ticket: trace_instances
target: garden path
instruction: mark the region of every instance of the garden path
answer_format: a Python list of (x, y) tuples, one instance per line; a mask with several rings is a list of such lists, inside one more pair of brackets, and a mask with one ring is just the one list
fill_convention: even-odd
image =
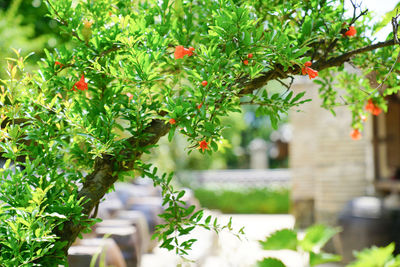
[(243, 226), (245, 227), (245, 239), (239, 240), (233, 235), (227, 232), (220, 233), (218, 236), (207, 230), (199, 229), (194, 233), (198, 241), (188, 257), (194, 262), (184, 262), (177, 257), (173, 252), (169, 252), (165, 249), (155, 248), (153, 254), (145, 254), (142, 259), (142, 267), (174, 267), (178, 266), (203, 267), (244, 267), (253, 266), (256, 261), (269, 256), (279, 258), (289, 267), (299, 267), (303, 266), (301, 257), (297, 253), (290, 251), (263, 251), (259, 246), (257, 241), (262, 239), (271, 233), (279, 229), (288, 228), (293, 228), (294, 224), (294, 218), (290, 215), (270, 215), (250, 214), (242, 215), (236, 214), (232, 215), (222, 214), (217, 214), (218, 220), (222, 222), (227, 222), (232, 216), (234, 229), (238, 229)]

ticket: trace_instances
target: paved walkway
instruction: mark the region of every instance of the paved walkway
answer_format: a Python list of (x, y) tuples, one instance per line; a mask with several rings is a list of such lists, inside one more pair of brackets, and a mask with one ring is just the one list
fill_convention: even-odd
[(174, 267), (178, 266), (203, 267), (244, 267), (253, 266), (256, 261), (269, 256), (279, 258), (289, 267), (299, 267), (303, 266), (301, 256), (295, 252), (289, 251), (263, 251), (258, 244), (258, 240), (264, 239), (269, 234), (279, 229), (288, 228), (293, 228), (294, 224), (294, 218), (290, 215), (255, 215), (251, 214), (247, 215), (217, 215), (220, 222), (227, 222), (232, 216), (234, 230), (245, 226), (245, 240), (240, 240), (231, 234), (226, 232), (216, 235), (209, 231), (201, 229), (196, 230), (194, 235), (198, 240), (188, 258), (194, 262), (184, 262), (173, 253), (164, 249), (156, 248), (152, 254), (145, 254), (142, 261), (142, 267)]

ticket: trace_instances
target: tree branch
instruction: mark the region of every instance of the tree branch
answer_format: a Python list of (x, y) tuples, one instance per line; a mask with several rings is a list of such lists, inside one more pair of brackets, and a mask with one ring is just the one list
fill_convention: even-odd
[[(135, 159), (141, 156), (142, 152), (133, 151), (126, 154), (134, 156), (133, 160), (132, 160), (123, 166), (116, 160), (114, 156), (109, 155), (105, 155), (101, 158), (97, 158), (95, 161), (94, 171), (85, 177), (85, 180), (81, 189), (78, 193), (77, 199), (84, 198), (83, 210), (82, 212), (88, 217), (93, 209), (102, 198), (108, 191), (111, 186), (117, 181), (118, 177), (117, 172), (128, 168), (133, 166)], [(146, 129), (144, 133), (148, 134), (148, 138), (138, 140), (135, 136), (128, 139), (128, 142), (132, 145), (138, 145), (139, 147), (143, 147), (156, 144), (161, 137), (167, 134), (170, 128), (170, 124), (166, 124), (164, 120), (154, 119)], [(67, 245), (63, 248), (66, 254), (68, 249), (72, 244), (83, 229), (82, 225), (78, 225), (71, 221), (64, 223), (62, 230), (56, 233), (62, 241), (66, 241)]]
[(363, 53), (375, 50), (376, 49), (395, 45), (395, 43), (393, 39), (387, 41), (381, 42), (361, 48), (353, 50), (336, 57), (331, 58), (327, 60), (319, 61), (313, 64), (313, 68), (317, 69), (318, 70), (322, 70), (331, 67), (339, 66), (350, 59), (352, 56)]
[[(301, 70), (301, 66), (295, 65), (290, 68), (285, 72), (283, 70), (283, 66), (279, 65), (275, 65), (274, 69), (264, 73), (260, 76), (250, 81), (248, 80), (241, 80), (237, 82), (244, 88), (240, 91), (239, 96), (249, 94), (265, 85), (270, 81), (279, 78), (281, 79), (289, 77), (291, 75), (299, 74)], [(395, 45), (394, 39), (382, 42), (381, 42), (350, 51), (339, 56), (333, 57), (326, 60), (319, 60), (313, 63), (313, 68), (319, 71), (328, 68), (342, 65), (344, 62), (349, 61), (352, 56), (363, 53), (375, 50), (376, 49)]]

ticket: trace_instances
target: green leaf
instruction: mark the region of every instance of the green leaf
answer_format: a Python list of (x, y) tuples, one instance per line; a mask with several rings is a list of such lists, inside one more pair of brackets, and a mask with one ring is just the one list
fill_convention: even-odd
[(284, 229), (275, 232), (268, 237), (267, 237), (265, 241), (260, 241), (260, 243), (265, 250), (279, 250), (283, 249), (296, 250), (298, 242), (297, 237), (297, 233), (294, 231), (290, 229)]
[(311, 34), (312, 26), (312, 19), (310, 17), (306, 17), (304, 22), (302, 26), (302, 31), (301, 31), (303, 36), (309, 36)]
[(168, 141), (171, 142), (174, 136), (175, 131), (175, 127), (172, 127), (169, 132), (168, 135)]
[(341, 257), (342, 256), (328, 253), (316, 253), (310, 252), (310, 258), (309, 260), (310, 266), (314, 266), (318, 264), (321, 264), (331, 262), (337, 262), (341, 261)]
[(309, 252), (313, 251), (317, 251), (323, 247), (332, 237), (340, 231), (340, 229), (338, 228), (333, 228), (323, 225), (316, 225), (309, 227), (306, 231), (306, 233), (304, 239), (299, 242), (302, 249)]
[(265, 258), (261, 261), (258, 261), (257, 264), (258, 267), (286, 267), (283, 263), (283, 262), (277, 259), (273, 258)]
[(304, 91), (298, 94), (292, 99), (290, 103), (292, 104), (297, 102), (296, 101), (303, 97), (304, 96), (306, 92)]
[(273, 128), (273, 129), (277, 130), (278, 128), (278, 121), (279, 117), (275, 116), (272, 114), (270, 114), (271, 125)]
[(179, 192), (177, 197), (177, 201), (178, 200), (184, 196), (185, 192), (184, 190), (183, 190)]
[(356, 260), (350, 263), (347, 267), (358, 267), (373, 266), (382, 267), (386, 265), (384, 264), (393, 258), (392, 254), (394, 250), (395, 246), (394, 243), (392, 243), (385, 247), (378, 247), (374, 246), (370, 248), (365, 249), (360, 252), (355, 252), (354, 254), (356, 258)]
[(194, 205), (191, 205), (189, 208), (188, 207), (184, 213), (184, 216), (188, 216), (194, 211), (195, 207)]

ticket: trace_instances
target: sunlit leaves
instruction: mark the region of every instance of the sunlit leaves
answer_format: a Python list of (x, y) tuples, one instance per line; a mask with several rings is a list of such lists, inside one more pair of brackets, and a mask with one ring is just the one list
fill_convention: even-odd
[[(292, 250), (302, 254), (308, 254), (308, 262), (310, 266), (331, 262), (337, 262), (341, 260), (341, 256), (339, 255), (326, 253), (321, 250), (324, 246), (333, 236), (339, 232), (339, 229), (326, 226), (321, 224), (308, 227), (305, 231), (305, 235), (301, 238), (296, 230), (286, 229), (279, 230), (269, 235), (265, 240), (259, 241), (260, 244), (264, 250)], [(258, 266), (285, 266), (283, 263), (276, 259), (272, 258), (266, 258), (261, 261), (257, 262)]]

